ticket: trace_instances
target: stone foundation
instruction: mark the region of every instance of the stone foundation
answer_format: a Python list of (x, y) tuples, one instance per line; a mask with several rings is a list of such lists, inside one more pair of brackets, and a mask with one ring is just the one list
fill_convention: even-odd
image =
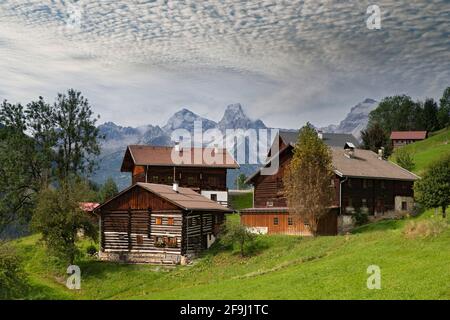
[(158, 265), (164, 264), (165, 265), (174, 265), (183, 263), (187, 265), (187, 258), (179, 254), (167, 253), (160, 253), (138, 252), (130, 252), (126, 251), (122, 252), (109, 252), (99, 251), (99, 260), (105, 261), (127, 263), (157, 264)]

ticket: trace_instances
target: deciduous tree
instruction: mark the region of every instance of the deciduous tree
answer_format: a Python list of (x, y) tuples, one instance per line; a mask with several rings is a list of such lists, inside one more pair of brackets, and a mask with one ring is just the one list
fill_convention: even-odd
[(312, 233), (316, 235), (319, 221), (322, 217), (328, 213), (333, 202), (334, 190), (331, 186), (331, 181), (333, 177), (332, 164), (332, 157), (329, 149), (319, 137), (314, 128), (309, 123), (300, 130), (297, 142), (294, 148), (294, 155), (286, 171), (284, 179), (284, 190), (292, 216), (298, 220), (308, 221)]
[(422, 178), (415, 183), (414, 187), (415, 195), (419, 203), (422, 203), (427, 208), (436, 208), (441, 207), (444, 219), (446, 216), (446, 210), (450, 203), (450, 154), (447, 154), (440, 159), (432, 163), (427, 169)]

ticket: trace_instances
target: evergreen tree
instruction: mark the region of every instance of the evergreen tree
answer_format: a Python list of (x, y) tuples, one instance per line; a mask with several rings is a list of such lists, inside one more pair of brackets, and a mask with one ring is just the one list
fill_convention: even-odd
[(450, 126), (450, 87), (447, 87), (444, 91), (442, 98), (440, 100), (440, 105), (438, 113), (438, 119), (440, 128), (444, 128)]
[(102, 186), (99, 192), (99, 199), (102, 203), (113, 197), (117, 194), (119, 193), (118, 188), (114, 180), (113, 180), (110, 176)]
[(54, 113), (57, 137), (56, 144), (57, 153), (56, 157), (57, 173), (59, 180), (63, 181), (73, 176), (77, 176), (91, 173), (94, 167), (95, 162), (92, 156), (98, 155), (100, 151), (98, 139), (100, 138), (98, 129), (95, 124), (97, 120), (94, 116), (87, 99), (82, 96), (80, 92), (70, 89), (66, 94), (58, 94), (57, 100), (54, 106)]
[(365, 130), (361, 131), (362, 143), (362, 147), (365, 149), (370, 150), (378, 154), (378, 149), (384, 148), (384, 156), (387, 157), (392, 153), (392, 147), (388, 133), (385, 131), (379, 123), (373, 123)]
[(424, 104), (423, 111), (423, 116), (422, 118), (424, 129), (431, 132), (439, 129), (438, 112), (438, 108), (437, 103), (433, 100), (435, 99), (426, 99)]

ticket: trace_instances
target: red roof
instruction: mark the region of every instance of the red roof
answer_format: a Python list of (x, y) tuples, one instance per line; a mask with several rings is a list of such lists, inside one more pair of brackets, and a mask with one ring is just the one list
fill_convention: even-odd
[[(212, 167), (232, 169), (240, 168), (238, 164), (230, 153), (226, 149), (218, 148), (217, 151), (213, 148), (182, 148), (180, 152), (176, 152), (174, 147), (164, 146), (136, 145), (130, 145), (127, 148), (121, 167), (121, 172), (128, 172), (132, 171), (132, 164), (136, 165), (153, 166), (172, 166), (195, 167)], [(173, 155), (178, 155), (174, 159)], [(181, 162), (174, 162), (174, 160), (179, 161)]]
[(426, 139), (427, 135), (427, 131), (392, 131), (391, 134), (390, 139), (393, 140), (422, 140)]
[(100, 205), (99, 203), (91, 202), (81, 202), (80, 205), (80, 209), (86, 212), (92, 212)]

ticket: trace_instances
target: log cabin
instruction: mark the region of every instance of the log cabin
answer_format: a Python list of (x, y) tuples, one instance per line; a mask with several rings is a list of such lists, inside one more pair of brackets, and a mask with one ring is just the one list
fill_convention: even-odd
[(426, 139), (428, 135), (428, 131), (392, 131), (390, 137), (391, 143), (393, 148), (395, 149), (399, 147), (404, 146), (408, 144)]
[(172, 186), (138, 182), (94, 209), (100, 219), (100, 245), (99, 258), (102, 260), (132, 263), (173, 264), (183, 263), (199, 254), (202, 250), (206, 249), (214, 242), (220, 227), (225, 219), (224, 215), (232, 211), (188, 188), (179, 187), (175, 184)]
[(121, 172), (131, 172), (131, 177), (132, 185), (139, 182), (171, 185), (176, 181), (180, 187), (185, 187), (190, 188), (211, 199), (225, 206), (228, 206), (228, 192), (226, 184), (227, 170), (240, 168), (238, 164), (232, 156), (226, 149), (216, 148), (182, 148), (177, 143), (174, 147), (164, 146), (132, 145), (128, 146), (123, 159), (121, 167)]
[[(336, 146), (337, 142), (347, 138), (343, 135), (334, 140), (331, 134), (327, 134), (329, 139), (327, 144), (331, 151), (334, 176), (329, 185), (334, 188), (335, 196), (335, 202), (330, 208), (330, 212), (318, 224), (318, 234), (325, 235), (333, 235), (346, 231), (352, 227), (353, 221), (352, 217), (355, 212), (360, 210), (367, 213), (371, 217), (381, 216), (394, 211), (412, 211), (414, 203), (413, 184), (418, 176), (390, 162), (383, 159), (380, 155), (368, 150), (357, 149), (352, 137), (340, 147)], [(311, 235), (307, 221), (300, 221), (290, 214), (287, 201), (283, 191), (283, 177), (293, 155), (293, 151), (297, 137), (291, 133), (290, 138), (285, 137), (273, 142), (280, 144), (279, 159), (279, 171), (273, 175), (261, 175), (260, 169), (246, 180), (254, 186), (253, 208), (246, 209), (241, 211), (241, 223), (255, 232), (262, 233), (277, 233), (301, 235)], [(270, 158), (266, 164), (270, 164)]]

